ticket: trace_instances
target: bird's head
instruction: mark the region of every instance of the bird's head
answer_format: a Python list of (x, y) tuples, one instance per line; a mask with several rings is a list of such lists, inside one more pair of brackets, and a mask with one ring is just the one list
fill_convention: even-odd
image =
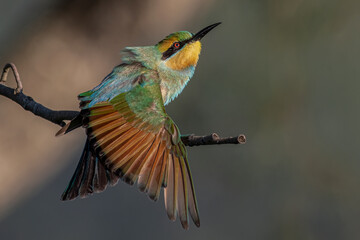
[(176, 32), (169, 35), (161, 41), (156, 45), (161, 54), (161, 61), (164, 61), (165, 65), (170, 68), (174, 70), (182, 70), (192, 66), (196, 67), (201, 49), (201, 45), (200, 40), (209, 32), (214, 28), (220, 24), (220, 22), (211, 25), (201, 30), (195, 34), (185, 31)]
[(136, 47), (127, 47), (122, 50), (122, 59), (125, 64), (139, 63), (151, 69), (156, 69), (160, 66), (165, 66), (166, 69), (178, 70), (180, 71), (192, 67), (196, 67), (201, 49), (201, 45), (200, 41), (207, 33), (220, 24), (220, 22), (211, 25), (201, 30), (195, 34), (185, 31), (176, 32), (169, 35), (154, 46)]

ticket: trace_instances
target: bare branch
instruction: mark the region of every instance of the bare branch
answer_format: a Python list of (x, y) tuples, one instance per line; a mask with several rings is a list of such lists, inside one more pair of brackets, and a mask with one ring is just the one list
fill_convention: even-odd
[[(25, 95), (22, 91), (23, 87), (18, 73), (15, 65), (11, 63), (7, 63), (4, 68), (0, 79), (0, 94), (12, 100), (17, 103), (26, 110), (31, 112), (35, 115), (61, 126), (64, 126), (65, 124), (64, 120), (71, 120), (76, 117), (80, 113), (77, 111), (57, 111), (50, 109), (35, 101), (32, 97)], [(183, 135), (181, 138), (183, 142), (186, 146), (213, 145), (216, 144), (244, 144), (246, 141), (245, 135), (241, 134), (236, 137), (231, 137), (221, 138), (218, 134), (214, 133), (207, 136)], [(17, 87), (18, 88), (14, 89), (4, 86), (1, 82), (6, 82), (8, 73), (11, 68), (13, 72), (15, 79), (17, 83)]]
[(48, 108), (38, 103), (32, 98), (26, 95), (21, 92), (15, 95), (14, 93), (14, 89), (5, 86), (0, 83), (0, 94), (12, 100), (17, 103), (26, 110), (31, 112), (35, 115), (45, 119), (51, 122), (59, 125), (64, 127), (65, 123), (64, 120), (71, 120), (80, 113), (77, 111), (55, 111)]
[(245, 135), (241, 134), (235, 137), (229, 137), (221, 138), (218, 134), (214, 133), (210, 134), (212, 135), (202, 136), (195, 136), (194, 134), (190, 135), (183, 135), (181, 138), (184, 144), (191, 147), (194, 146), (204, 145), (225, 144), (243, 144), (247, 141)]

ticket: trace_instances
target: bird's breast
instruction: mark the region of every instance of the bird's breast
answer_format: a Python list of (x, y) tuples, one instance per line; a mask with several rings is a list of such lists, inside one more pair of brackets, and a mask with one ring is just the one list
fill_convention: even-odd
[(194, 66), (191, 66), (187, 68), (179, 71), (177, 70), (171, 70), (167, 68), (165, 68), (166, 70), (159, 71), (160, 81), (161, 79), (160, 86), (162, 95), (165, 106), (166, 105), (179, 95), (183, 90), (186, 85), (194, 74), (195, 68)]

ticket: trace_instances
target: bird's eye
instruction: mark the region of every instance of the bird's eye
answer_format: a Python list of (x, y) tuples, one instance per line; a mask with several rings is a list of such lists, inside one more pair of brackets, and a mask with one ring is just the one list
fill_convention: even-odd
[(180, 43), (178, 42), (176, 42), (172, 45), (176, 48), (179, 48), (180, 47)]

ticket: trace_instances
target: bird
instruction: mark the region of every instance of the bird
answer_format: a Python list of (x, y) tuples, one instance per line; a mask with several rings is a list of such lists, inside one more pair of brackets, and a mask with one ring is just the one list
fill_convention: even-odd
[(169, 219), (175, 221), (178, 216), (184, 229), (189, 229), (189, 214), (196, 226), (200, 226), (199, 211), (192, 177), (188, 161), (187, 152), (178, 127), (166, 112), (164, 107), (179, 95), (192, 77), (199, 59), (202, 46), (200, 40), (209, 32), (222, 22), (218, 22), (204, 28), (195, 34), (185, 31), (180, 31), (172, 33), (153, 46), (127, 47), (122, 50), (122, 63), (115, 67), (94, 89), (78, 94), (80, 113), (57, 132), (55, 136), (60, 136), (80, 127), (86, 128), (87, 137), (85, 146), (75, 171), (67, 187), (60, 198), (64, 201), (79, 197), (83, 198), (95, 192), (102, 192), (109, 186), (115, 185), (119, 179), (131, 185), (137, 184), (139, 190), (146, 193), (150, 199), (156, 201), (160, 195), (161, 188), (164, 188), (164, 196), (165, 208)]

